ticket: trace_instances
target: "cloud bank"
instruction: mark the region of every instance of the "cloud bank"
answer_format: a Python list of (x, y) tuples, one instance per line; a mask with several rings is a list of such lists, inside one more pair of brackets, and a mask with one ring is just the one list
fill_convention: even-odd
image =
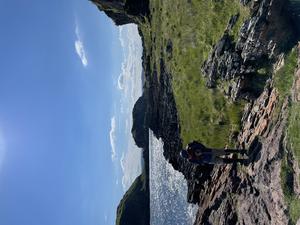
[(115, 161), (117, 156), (116, 149), (116, 121), (115, 117), (112, 117), (111, 120), (111, 129), (109, 134), (110, 136), (111, 151), (111, 155), (112, 161)]
[(118, 90), (122, 93), (120, 101), (121, 119), (120, 121), (125, 130), (124, 134), (127, 141), (126, 145), (123, 148), (122, 156), (120, 160), (120, 164), (123, 175), (122, 178), (122, 185), (124, 192), (128, 189), (137, 176), (141, 173), (141, 156), (142, 151), (135, 144), (130, 131), (132, 126), (132, 110), (135, 103), (142, 94), (142, 46), (141, 39), (138, 33), (137, 25), (126, 25), (119, 28), (119, 39), (123, 50), (124, 56), (122, 64), (121, 72), (118, 78), (117, 86)]
[[(128, 151), (127, 152), (122, 154), (122, 156), (120, 160), (121, 167), (123, 172), (122, 183), (123, 191), (125, 192), (131, 185), (137, 176), (141, 174), (142, 169), (141, 160), (141, 151), (143, 150), (135, 148), (137, 149), (128, 149)], [(133, 144), (132, 142), (129, 146)]]
[(86, 52), (81, 38), (80, 35), (78, 24), (76, 24), (75, 32), (76, 36), (76, 39), (74, 44), (76, 52), (80, 59), (84, 67), (86, 67), (88, 65), (88, 61), (86, 56)]

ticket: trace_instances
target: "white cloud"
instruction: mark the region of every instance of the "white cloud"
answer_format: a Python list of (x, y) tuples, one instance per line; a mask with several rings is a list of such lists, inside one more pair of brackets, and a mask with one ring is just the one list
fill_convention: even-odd
[(131, 129), (132, 123), (131, 125), (129, 119), (126, 119), (125, 122), (125, 132), (128, 136), (128, 134), (131, 135)]
[(142, 46), (141, 39), (138, 32), (137, 25), (126, 25), (119, 29), (119, 38), (124, 54), (124, 60), (122, 63), (121, 73), (118, 78), (118, 89), (122, 91), (124, 96), (121, 100), (124, 105), (130, 106), (134, 104), (137, 98), (141, 95), (142, 83), (141, 77), (142, 75)]
[(125, 169), (124, 163), (125, 153), (123, 152), (120, 160), (120, 165), (123, 172)]
[(125, 192), (128, 185), (127, 186), (128, 180), (128, 174), (126, 172), (125, 154), (123, 151), (122, 156), (120, 160), (120, 164), (123, 174), (122, 181), (122, 185), (124, 192)]
[(119, 29), (119, 40), (122, 48), (124, 49), (125, 47), (125, 41), (123, 35), (123, 31), (124, 29), (122, 28), (127, 26), (120, 26)]
[(120, 160), (120, 162), (121, 168), (123, 173), (122, 182), (123, 191), (125, 192), (130, 186), (138, 175), (141, 174), (142, 169), (141, 166), (141, 157), (142, 150), (136, 147), (133, 141), (132, 140), (128, 145), (130, 149), (128, 149), (126, 153), (124, 151)]
[(80, 58), (83, 65), (84, 66), (86, 67), (88, 64), (88, 63), (85, 52), (83, 45), (83, 44), (80, 40), (76, 40), (75, 42), (75, 46), (76, 52)]
[(75, 47), (76, 52), (80, 59), (84, 67), (86, 67), (88, 65), (88, 61), (86, 56), (86, 52), (80, 35), (78, 24), (76, 24), (75, 33), (76, 34)]
[(111, 120), (111, 125), (110, 136), (111, 152), (111, 157), (113, 161), (115, 160), (117, 156), (116, 149), (116, 122), (115, 117), (112, 117)]
[(118, 88), (121, 90), (125, 89), (124, 88), (124, 77), (123, 73), (121, 73), (118, 79)]
[(132, 110), (136, 101), (142, 94), (142, 55), (142, 46), (141, 39), (138, 33), (137, 25), (126, 25), (119, 29), (119, 35), (120, 43), (123, 49), (124, 57), (120, 74), (117, 81), (117, 88), (121, 93), (119, 109), (120, 109), (120, 122), (119, 127), (125, 130), (119, 138), (117, 139), (126, 140), (119, 153), (121, 157), (119, 161), (122, 172), (122, 176), (120, 179), (124, 192), (128, 189), (137, 176), (141, 173), (141, 156), (142, 150), (136, 146), (131, 134), (132, 120)]

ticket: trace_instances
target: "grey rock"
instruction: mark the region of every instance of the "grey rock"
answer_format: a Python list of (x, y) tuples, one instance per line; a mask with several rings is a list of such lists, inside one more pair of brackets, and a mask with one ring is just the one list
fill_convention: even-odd
[[(240, 84), (231, 86), (230, 97), (234, 99), (250, 95), (245, 93), (246, 87), (242, 85), (248, 82), (241, 82), (241, 80), (247, 80), (256, 74), (258, 69), (276, 61), (278, 56), (292, 43), (294, 44), (296, 40), (297, 34), (296, 30), (290, 22), (291, 21), (287, 13), (288, 7), (285, 0), (260, 0), (258, 1), (253, 1), (251, 5), (251, 17), (244, 22), (239, 32), (239, 38), (235, 42), (229, 33), (236, 21), (236, 16), (231, 18), (225, 31), (223, 36), (215, 46), (212, 51), (209, 57), (202, 66), (202, 72), (207, 78), (207, 87), (212, 88), (216, 87), (217, 79), (228, 81), (233, 81)], [(242, 1), (243, 4), (248, 4), (250, 1)]]
[(113, 20), (116, 25), (122, 25), (130, 23), (135, 23), (137, 24), (145, 20), (143, 18), (149, 16), (150, 11), (149, 10), (149, 0), (142, 0), (144, 1), (136, 0), (91, 0), (98, 8), (101, 12), (102, 11), (109, 17)]

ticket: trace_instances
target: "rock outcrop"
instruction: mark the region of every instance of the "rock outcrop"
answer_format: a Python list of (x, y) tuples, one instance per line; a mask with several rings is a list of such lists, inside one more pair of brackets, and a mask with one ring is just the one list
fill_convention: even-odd
[[(238, 138), (240, 146), (238, 147), (248, 149), (252, 156), (252, 162), (247, 166), (216, 166), (210, 173), (210, 179), (200, 193), (199, 204), (199, 210), (195, 224), (281, 224), (290, 224), (291, 222), (283, 191), (282, 171), (283, 155), (288, 153), (288, 161), (291, 165), (293, 172), (290, 176), (292, 177), (291, 185), (295, 194), (299, 197), (299, 168), (298, 161), (286, 145), (287, 134), (286, 129), (289, 114), (290, 100), (289, 95), (282, 100), (272, 81), (268, 81), (263, 93), (257, 99), (246, 106), (242, 120), (243, 126)], [(292, 90), (293, 101), (297, 101), (297, 95), (298, 91), (297, 86), (299, 75), (299, 69), (295, 74), (295, 81)]]
[[(238, 39), (235, 41), (229, 33), (236, 20), (235, 16), (231, 18), (222, 38), (215, 46), (210, 56), (203, 66), (202, 71), (208, 79), (207, 86), (211, 88), (216, 86), (218, 79), (232, 81), (227, 94), (234, 100), (241, 97), (245, 97), (253, 94), (252, 84), (251, 80), (256, 76), (259, 69), (269, 64), (270, 65), (276, 61), (279, 54), (283, 51), (291, 46), (295, 45), (296, 37), (296, 30), (293, 26), (293, 18), (288, 15), (289, 11), (288, 1), (282, 0), (261, 0), (257, 1), (241, 1), (245, 4), (248, 4), (251, 9), (251, 15), (249, 19), (245, 21), (240, 30)], [(261, 93), (255, 93), (255, 98)]]
[(136, 179), (129, 189), (125, 194), (119, 204), (117, 211), (116, 225), (129, 225), (133, 224), (140, 225), (150, 224), (150, 211), (149, 192), (148, 183), (145, 179), (145, 170), (140, 176), (136, 178)]
[(132, 128), (131, 131), (136, 144), (139, 148), (147, 148), (149, 143), (148, 138), (148, 127), (146, 119), (147, 102), (146, 101), (144, 93), (137, 101), (134, 106), (132, 114), (133, 122)]
[[(259, 68), (270, 68), (275, 62), (279, 62), (283, 54), (291, 49), (297, 39), (297, 29), (292, 28), (296, 21), (290, 15), (289, 1), (281, 0), (240, 0), (241, 4), (246, 5), (251, 9), (250, 17), (243, 24), (236, 40), (230, 35), (239, 15), (232, 16), (222, 37), (216, 45), (202, 68), (207, 80), (207, 86), (213, 88), (217, 86), (217, 81), (230, 83), (227, 94), (232, 99), (244, 98), (248, 100), (242, 119), (242, 128), (238, 138), (237, 148), (248, 148), (253, 160), (246, 166), (229, 165), (225, 166), (200, 166), (189, 163), (179, 156), (179, 152), (182, 147), (179, 120), (172, 87), (172, 76), (167, 70), (162, 56), (159, 65), (155, 65), (147, 52), (143, 51), (143, 64), (145, 75), (144, 95), (137, 101), (133, 111), (134, 123), (132, 130), (133, 136), (138, 146), (143, 147), (147, 152), (147, 129), (150, 128), (158, 138), (162, 138), (164, 145), (164, 155), (174, 168), (184, 174), (188, 184), (187, 200), (192, 203), (198, 204), (199, 208), (195, 224), (288, 224), (290, 220), (288, 215), (280, 178), (285, 139), (285, 130), (288, 118), (289, 97), (279, 101), (280, 96), (272, 78), (273, 71), (266, 75), (260, 89), (255, 86)], [(93, 0), (100, 10), (105, 12), (118, 25), (129, 23), (142, 23), (145, 17), (149, 16), (148, 1), (102, 0)], [(295, 102), (300, 100), (300, 72), (298, 71), (295, 81), (292, 95)], [(173, 42), (169, 40), (165, 49), (171, 60), (173, 52)], [(299, 180), (295, 179), (294, 193), (299, 193)], [(295, 174), (299, 173), (299, 168), (296, 161), (292, 158)]]
[(248, 105), (244, 115), (245, 121), (243, 125), (243, 129), (239, 137), (240, 146), (246, 146), (253, 155), (253, 161), (246, 167), (242, 166), (239, 168), (232, 166), (215, 167), (211, 174), (211, 181), (207, 183), (207, 187), (200, 194), (199, 212), (195, 224), (288, 224), (289, 219), (286, 210), (280, 177), (282, 153), (282, 147), (288, 113), (287, 112), (287, 98), (281, 108), (279, 117), (274, 120), (273, 115), (275, 106), (278, 101), (278, 96), (272, 87), (267, 87), (258, 99)]
[(138, 23), (143, 21), (145, 16), (146, 18), (149, 14), (149, 1), (147, 0), (140, 1), (138, 0), (91, 0), (98, 8), (101, 12), (102, 11), (109, 17), (113, 20), (116, 25), (122, 25), (130, 23)]

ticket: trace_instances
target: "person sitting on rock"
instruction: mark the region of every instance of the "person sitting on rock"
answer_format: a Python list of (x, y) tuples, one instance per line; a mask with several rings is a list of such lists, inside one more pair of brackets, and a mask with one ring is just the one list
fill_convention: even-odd
[(205, 147), (204, 145), (196, 141), (193, 141), (187, 145), (185, 149), (182, 150), (180, 154), (183, 158), (188, 159), (188, 161), (193, 163), (200, 164), (227, 164), (239, 162), (240, 163), (247, 163), (247, 159), (235, 158), (224, 158), (222, 157), (227, 156), (233, 153), (246, 154), (247, 154), (247, 151), (243, 149), (244, 150), (232, 149), (213, 149)]

